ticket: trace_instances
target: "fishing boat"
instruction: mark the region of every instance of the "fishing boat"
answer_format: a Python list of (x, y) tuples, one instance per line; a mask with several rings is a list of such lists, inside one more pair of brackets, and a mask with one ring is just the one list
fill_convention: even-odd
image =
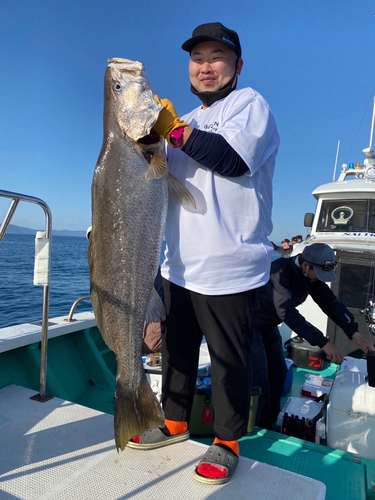
[[(45, 211), (46, 231), (37, 234), (34, 283), (43, 287), (43, 308), (40, 321), (0, 329), (0, 499), (69, 498), (113, 499), (118, 498), (227, 498), (232, 495), (242, 498), (288, 499), (369, 500), (375, 497), (375, 460), (364, 453), (349, 451), (342, 447), (329, 447), (323, 433), (319, 439), (306, 440), (281, 432), (262, 429), (256, 426), (257, 404), (250, 413), (253, 420), (248, 433), (240, 442), (241, 457), (237, 475), (227, 484), (214, 487), (200, 484), (193, 479), (192, 468), (202, 455), (203, 446), (211, 444), (212, 417), (208, 421), (205, 412), (211, 401), (198, 385), (192, 413), (191, 429), (197, 429), (192, 440), (145, 453), (127, 448), (120, 454), (116, 453), (113, 435), (113, 422), (116, 363), (115, 355), (105, 344), (97, 328), (93, 312), (77, 312), (80, 303), (91, 298), (80, 296), (64, 316), (48, 318), (52, 215), (46, 203), (38, 198), (0, 190), (0, 196), (12, 200), (0, 230), (1, 241), (20, 202), (37, 204)], [(338, 281), (332, 284), (333, 291), (355, 316), (362, 332), (375, 332), (375, 315), (370, 302), (374, 297), (375, 219), (375, 158), (372, 151), (373, 117), (370, 147), (366, 149), (363, 163), (343, 165), (339, 178), (314, 190), (313, 195), (317, 200), (316, 214), (305, 214), (305, 224), (310, 230), (308, 238), (294, 250), (294, 254), (300, 253), (306, 245), (318, 242), (328, 243), (336, 252)], [(362, 356), (336, 327), (309, 299), (300, 307), (303, 315), (331, 338), (351, 358)], [(301, 396), (301, 389), (309, 376), (317, 374), (316, 370), (291, 365), (290, 371), (292, 383), (283, 397), (283, 404)], [(322, 378), (333, 381), (340, 377), (340, 366), (325, 361), (318, 374)], [(161, 388), (160, 368), (144, 366), (153, 391), (159, 396)], [(369, 443), (373, 438), (375, 417), (358, 415), (355, 419), (365, 421)], [(202, 378), (207, 367), (206, 350), (202, 344)], [(285, 341), (294, 334), (284, 325), (280, 326)]]
[[(370, 301), (375, 297), (375, 278), (374, 274), (375, 264), (375, 158), (372, 145), (373, 141), (375, 113), (375, 99), (374, 104), (369, 146), (363, 150), (364, 157), (362, 161), (343, 165), (337, 181), (335, 180), (336, 166), (334, 170), (333, 181), (318, 187), (311, 194), (318, 200), (315, 213), (305, 213), (304, 224), (310, 231), (306, 240), (294, 247), (291, 257), (302, 252), (306, 245), (317, 243), (326, 243), (334, 249), (337, 263), (336, 273), (338, 279), (330, 285), (333, 291), (353, 315), (361, 333), (371, 341), (375, 339), (368, 333), (373, 332), (368, 312), (371, 307)], [(308, 320), (327, 335), (333, 343), (342, 349), (346, 355), (360, 357), (364, 354), (357, 350), (337, 325), (327, 318), (309, 297), (300, 308), (301, 312)], [(283, 324), (283, 336), (286, 340), (291, 333)]]

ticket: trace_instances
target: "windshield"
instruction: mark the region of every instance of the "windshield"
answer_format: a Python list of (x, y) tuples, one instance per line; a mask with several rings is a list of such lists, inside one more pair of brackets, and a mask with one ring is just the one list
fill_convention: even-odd
[(331, 200), (323, 201), (319, 215), (317, 227), (317, 232), (375, 232), (375, 200), (344, 200)]

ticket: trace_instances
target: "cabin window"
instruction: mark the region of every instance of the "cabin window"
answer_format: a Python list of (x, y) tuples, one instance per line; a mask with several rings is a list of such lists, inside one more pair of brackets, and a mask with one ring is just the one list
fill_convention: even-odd
[(371, 199), (370, 201), (369, 220), (369, 226), (368, 231), (374, 233), (375, 233), (375, 200)]
[(342, 263), (341, 265), (340, 280), (340, 300), (344, 303), (346, 307), (351, 308), (362, 309), (366, 306), (369, 299), (369, 293), (371, 294), (373, 290), (369, 285), (371, 278), (371, 266), (354, 264)]
[[(317, 232), (359, 232), (374, 231), (375, 229), (375, 200), (341, 200), (331, 200), (323, 201), (319, 216), (317, 228)], [(369, 213), (374, 215), (369, 217)], [(367, 228), (370, 224), (371, 228)]]

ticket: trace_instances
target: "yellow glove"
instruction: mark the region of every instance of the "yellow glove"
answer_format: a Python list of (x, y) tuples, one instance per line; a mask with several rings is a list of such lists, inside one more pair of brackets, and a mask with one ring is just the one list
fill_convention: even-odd
[(163, 136), (168, 142), (172, 147), (173, 145), (170, 139), (171, 133), (176, 129), (187, 126), (186, 122), (180, 119), (178, 115), (172, 102), (167, 99), (160, 99), (156, 94), (154, 97), (157, 103), (163, 106), (156, 123), (153, 127), (153, 130)]

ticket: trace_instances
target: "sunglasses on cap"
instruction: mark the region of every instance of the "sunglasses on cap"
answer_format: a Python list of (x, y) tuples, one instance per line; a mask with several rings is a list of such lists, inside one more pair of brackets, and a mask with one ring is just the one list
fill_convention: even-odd
[(338, 263), (334, 260), (328, 260), (323, 264), (319, 264), (311, 262), (308, 263), (311, 265), (315, 265), (320, 267), (324, 271), (330, 271), (336, 269)]

